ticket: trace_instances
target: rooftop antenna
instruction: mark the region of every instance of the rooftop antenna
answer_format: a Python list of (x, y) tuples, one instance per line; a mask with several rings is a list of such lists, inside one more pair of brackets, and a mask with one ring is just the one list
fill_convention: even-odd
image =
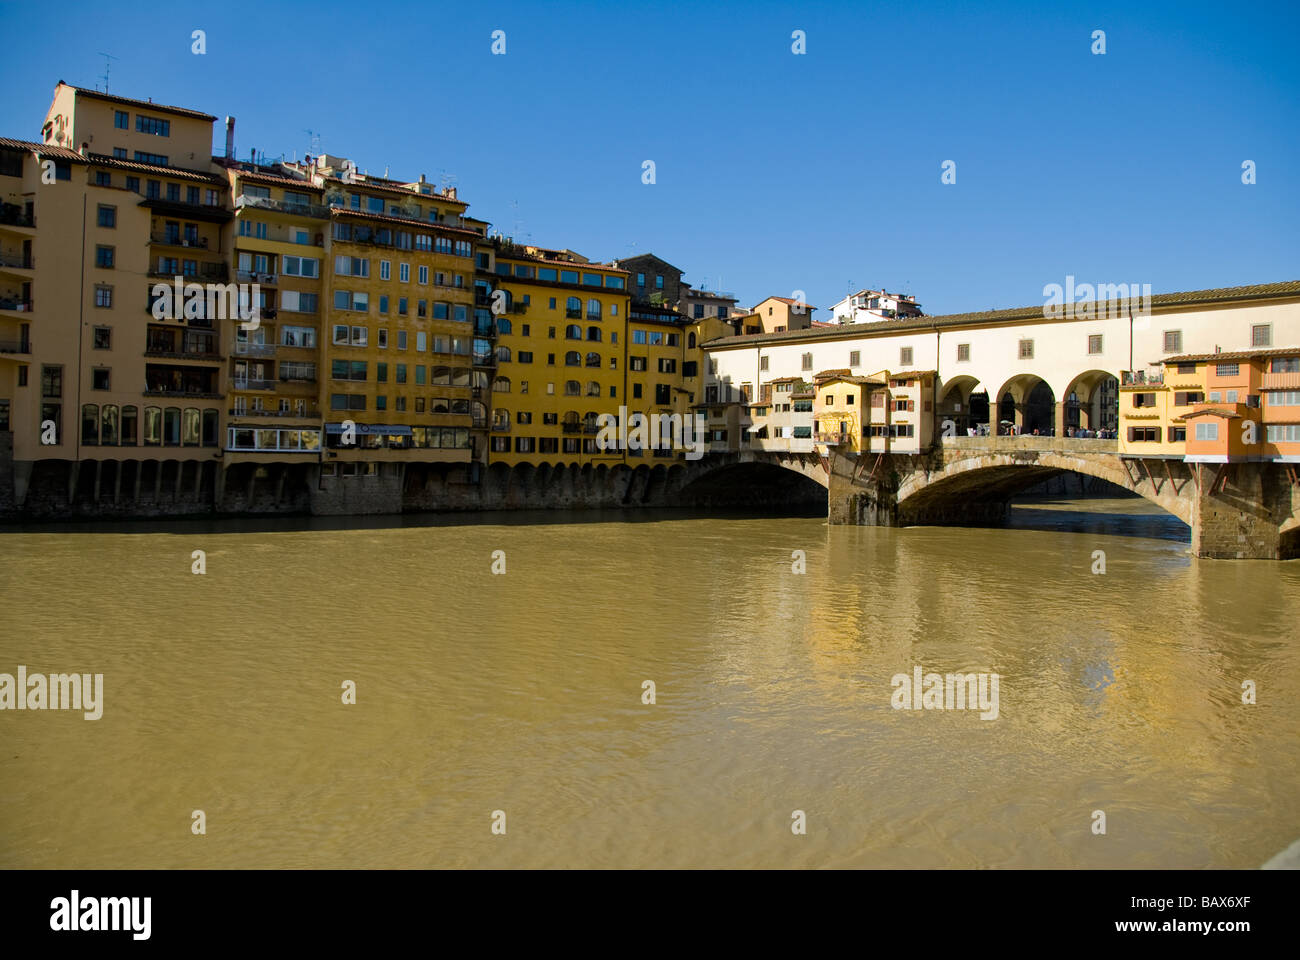
[(109, 80), (111, 69), (111, 61), (119, 58), (100, 51), (99, 55), (106, 57), (105, 73), (100, 77), (104, 82), (104, 92), (108, 94), (109, 88)]
[(513, 220), (513, 230), (514, 236), (522, 236), (522, 223), (518, 215), (518, 209), (519, 205), (517, 199), (511, 201), (512, 210), (514, 215)]
[(320, 152), (320, 135), (309, 129), (303, 130), (309, 135), (310, 141), (310, 150), (312, 156), (318, 156)]
[(456, 185), (458, 178), (454, 175), (442, 170), (440, 177), (442, 192), (445, 194), (450, 186)]

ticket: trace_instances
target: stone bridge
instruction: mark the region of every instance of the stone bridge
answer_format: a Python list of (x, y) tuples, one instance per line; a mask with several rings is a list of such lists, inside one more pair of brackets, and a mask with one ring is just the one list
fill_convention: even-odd
[(1032, 436), (946, 438), (930, 452), (918, 454), (846, 453), (842, 447), (820, 447), (826, 454), (730, 454), (732, 462), (717, 468), (736, 470), (744, 463), (765, 463), (799, 473), (827, 488), (830, 523), (891, 526), (925, 524), (998, 522), (1006, 518), (1009, 499), (1026, 489), (1065, 471), (1098, 478), (1145, 498), (1190, 526), (1192, 551), (1198, 557), (1276, 559), (1300, 556), (1300, 476), (1295, 465), (1260, 462), (1217, 464), (1118, 455), (1118, 441)]

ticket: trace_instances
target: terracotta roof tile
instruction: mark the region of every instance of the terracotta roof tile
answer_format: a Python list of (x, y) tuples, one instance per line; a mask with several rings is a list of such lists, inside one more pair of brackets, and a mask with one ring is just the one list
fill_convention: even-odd
[(216, 120), (216, 116), (191, 109), (161, 104), (150, 101), (124, 97), (68, 84), (62, 84), (76, 91), (79, 96), (84, 96), (121, 104), (134, 106), (212, 122)]

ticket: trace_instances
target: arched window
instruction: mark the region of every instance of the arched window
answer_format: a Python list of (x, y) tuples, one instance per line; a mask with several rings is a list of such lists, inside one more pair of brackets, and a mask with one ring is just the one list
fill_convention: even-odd
[(181, 441), (181, 412), (179, 408), (164, 408), (163, 415), (163, 444), (170, 446), (179, 446)]
[(511, 362), (511, 351), (509, 347), (505, 346), (499, 346), (496, 351), (496, 357), (499, 362)]
[(601, 388), (599, 383), (594, 381), (589, 381), (587, 384), (586, 396), (590, 396), (599, 397), (601, 394)]
[(185, 408), (183, 412), (182, 429), (182, 443), (186, 446), (198, 446), (201, 442), (201, 411), (197, 408)]
[(575, 380), (570, 380), (565, 382), (565, 396), (579, 396), (581, 393), (581, 386), (579, 382)]
[(101, 417), (100, 443), (107, 445), (117, 445), (119, 441), (119, 406), (112, 404), (105, 404), (102, 408)]
[(83, 445), (97, 445), (99, 441), (99, 407), (95, 404), (84, 404), (82, 415), (82, 437), (81, 441)]
[(511, 392), (511, 382), (509, 378), (499, 377), (493, 381), (493, 392)]
[(588, 300), (587, 307), (587, 317), (593, 319), (599, 319), (602, 314), (602, 309), (600, 301), (594, 298)]
[(585, 366), (590, 367), (601, 367), (601, 360), (600, 355), (594, 352), (590, 352), (586, 354)]
[(583, 335), (581, 327), (577, 325), (567, 325), (565, 335), (567, 339), (575, 339), (579, 340), (583, 339)]
[(581, 314), (581, 301), (579, 297), (567, 297), (566, 304), (566, 317), (572, 319), (578, 318)]
[(449, 401), (443, 397), (433, 397), (430, 401), (430, 412), (444, 414), (449, 412)]
[(469, 413), (469, 401), (464, 399), (455, 399), (451, 401), (451, 406), (450, 413), (464, 415)]
[(508, 335), (512, 333), (512, 322), (507, 318), (503, 316), (496, 319), (497, 334), (501, 335)]
[(493, 411), (493, 417), (492, 428), (495, 430), (508, 430), (510, 423), (510, 416), (509, 411), (503, 408), (495, 408)]
[(486, 417), (487, 419), (486, 407), (482, 402), (476, 401), (471, 401), (470, 410), (473, 421), (476, 426), (482, 426), (486, 425)]
[(133, 405), (126, 405), (121, 408), (120, 441), (121, 445), (136, 445), (138, 441), (137, 431), (138, 427), (138, 408)]
[(694, 349), (696, 345), (696, 334), (692, 332), (688, 334), (688, 349)]
[(598, 432), (599, 414), (593, 411), (589, 411), (584, 415), (583, 422), (583, 429), (584, 433), (589, 433), (594, 434)]
[(147, 405), (144, 409), (144, 424), (143, 439), (144, 445), (156, 446), (161, 444), (162, 430), (162, 408)]
[(602, 330), (598, 327), (592, 326), (587, 328), (587, 341), (601, 342), (602, 338)]
[(570, 351), (565, 354), (565, 365), (572, 366), (581, 366), (581, 355), (576, 351)]
[(564, 414), (563, 423), (568, 427), (576, 427), (580, 421), (580, 414), (576, 411), (569, 411)]

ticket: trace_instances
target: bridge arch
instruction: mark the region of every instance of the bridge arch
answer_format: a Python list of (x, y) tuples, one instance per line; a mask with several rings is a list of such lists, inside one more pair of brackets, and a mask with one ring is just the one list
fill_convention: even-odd
[(1003, 427), (1014, 425), (1020, 434), (1031, 434), (1037, 429), (1042, 435), (1049, 435), (1054, 428), (1056, 415), (1057, 399), (1055, 392), (1046, 380), (1032, 373), (1019, 373), (1006, 380), (996, 392), (990, 393), (989, 404), (995, 408), (1000, 434)]
[(1065, 435), (1070, 427), (1093, 430), (1118, 428), (1118, 380), (1112, 372), (1099, 369), (1091, 369), (1083, 372), (1072, 378), (1062, 391), (1058, 409), (1057, 436)]
[(1136, 493), (1191, 526), (1193, 519), (1193, 503), (1189, 497), (1181, 496), (1172, 484), (1164, 484), (1157, 493), (1150, 484), (1134, 484), (1118, 456), (1065, 450), (970, 451), (970, 455), (949, 460), (938, 470), (913, 472), (902, 479), (895, 496), (900, 524), (914, 523), (949, 512), (947, 506), (954, 504), (979, 507), (1005, 502), (1024, 490), (1063, 472), (1072, 472), (1104, 480), (1124, 490)]
[(776, 505), (802, 503), (824, 503), (831, 480), (821, 458), (811, 453), (743, 452), (711, 457), (685, 468), (675, 495), (682, 504), (699, 506), (744, 503)]
[(948, 420), (952, 420), (956, 436), (965, 436), (970, 428), (978, 428), (988, 423), (988, 389), (982, 385), (978, 377), (971, 375), (959, 375), (943, 381), (940, 385), (936, 420), (939, 425)]

